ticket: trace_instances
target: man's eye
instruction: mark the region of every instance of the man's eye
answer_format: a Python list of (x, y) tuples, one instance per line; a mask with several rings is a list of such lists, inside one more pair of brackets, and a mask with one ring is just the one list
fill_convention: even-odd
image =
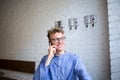
[(51, 39), (54, 41), (55, 41), (55, 39)]

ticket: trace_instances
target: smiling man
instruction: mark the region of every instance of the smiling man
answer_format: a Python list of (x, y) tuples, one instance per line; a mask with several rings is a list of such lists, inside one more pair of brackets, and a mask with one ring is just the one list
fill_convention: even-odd
[(91, 79), (86, 70), (79, 57), (75, 54), (68, 52), (67, 53), (64, 49), (65, 44), (64, 46), (65, 37), (64, 34), (64, 30), (60, 28), (56, 27), (49, 29), (48, 31), (48, 35), (47, 35), (49, 42), (48, 54), (43, 57), (36, 71), (33, 76), (33, 80), (91, 80)]

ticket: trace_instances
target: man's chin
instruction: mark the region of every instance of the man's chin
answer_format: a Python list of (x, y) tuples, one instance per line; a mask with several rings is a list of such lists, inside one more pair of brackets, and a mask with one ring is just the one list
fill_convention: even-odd
[(58, 48), (57, 51), (59, 52), (63, 51), (63, 48)]

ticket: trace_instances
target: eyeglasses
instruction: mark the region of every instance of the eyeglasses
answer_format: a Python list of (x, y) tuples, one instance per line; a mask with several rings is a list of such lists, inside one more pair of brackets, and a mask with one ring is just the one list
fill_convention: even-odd
[(58, 38), (50, 39), (50, 41), (55, 42), (57, 42), (61, 40), (62, 41), (64, 41), (66, 37), (60, 37), (62, 38)]

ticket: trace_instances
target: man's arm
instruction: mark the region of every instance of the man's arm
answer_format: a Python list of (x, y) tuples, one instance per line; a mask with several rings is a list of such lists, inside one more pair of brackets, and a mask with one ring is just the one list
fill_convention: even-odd
[(50, 79), (49, 69), (51, 61), (54, 56), (56, 51), (55, 47), (57, 46), (53, 45), (50, 45), (48, 49), (48, 56), (44, 56), (40, 63), (40, 64), (37, 69), (33, 77), (33, 80), (46, 80)]
[(33, 80), (50, 80), (48, 79), (49, 77), (48, 73), (49, 75), (49, 70), (48, 72), (49, 68), (49, 66), (47, 66), (46, 68), (45, 63), (47, 56), (44, 56), (39, 65), (33, 76)]
[(75, 74), (78, 76), (79, 80), (92, 80), (87, 71), (85, 67), (78, 56), (76, 56), (75, 61), (76, 61), (75, 64)]

